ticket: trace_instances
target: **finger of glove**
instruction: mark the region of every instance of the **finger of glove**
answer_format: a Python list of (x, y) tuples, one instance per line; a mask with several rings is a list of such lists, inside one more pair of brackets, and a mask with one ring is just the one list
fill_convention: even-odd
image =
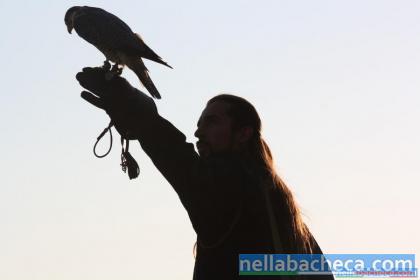
[(82, 91), (81, 93), (81, 97), (88, 102), (93, 105), (101, 109), (105, 110), (105, 104), (102, 99), (96, 96), (90, 92), (86, 91)]
[(80, 72), (76, 76), (76, 78), (79, 82), (81, 86), (99, 96), (102, 98), (112, 99), (117, 91), (119, 96), (128, 96), (133, 93), (133, 89), (131, 85), (123, 78), (115, 74), (100, 67), (94, 68), (86, 67)]
[(105, 73), (103, 69), (91, 68), (84, 68), (82, 72), (77, 73), (76, 78), (82, 87), (83, 87), (89, 91), (93, 92), (97, 96), (101, 97), (107, 94), (108, 82), (105, 77)]

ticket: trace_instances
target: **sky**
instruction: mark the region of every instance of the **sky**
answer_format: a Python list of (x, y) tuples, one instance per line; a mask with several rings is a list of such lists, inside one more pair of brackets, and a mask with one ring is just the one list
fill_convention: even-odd
[[(325, 253), (420, 253), (420, 229), (418, 216), (420, 212), (420, 94), (420, 24), (419, 20), (420, 2), (412, 0), (296, 1), (184, 1), (0, 1), (1, 52), (2, 56), (0, 107), (0, 280), (43, 279), (191, 279), (194, 264), (193, 247), (196, 237), (187, 215), (176, 194), (156, 169), (137, 143), (131, 143), (130, 150), (140, 164), (141, 172), (139, 179), (130, 181), (120, 168), (118, 136), (111, 154), (103, 159), (96, 159), (92, 152), (94, 142), (109, 120), (106, 114), (83, 101), (74, 75), (85, 66), (101, 66), (105, 58), (100, 52), (75, 34), (68, 34), (63, 19), (67, 8), (76, 5), (98, 6), (116, 14), (140, 34), (148, 45), (173, 66), (173, 70), (146, 60), (151, 76), (163, 98), (156, 102), (160, 113), (182, 131), (190, 142), (196, 141), (193, 135), (200, 114), (209, 98), (220, 93), (232, 93), (250, 100), (260, 113), (263, 123), (263, 135), (272, 149), (278, 170), (292, 190), (302, 210), (306, 222)], [(133, 85), (144, 90), (132, 72), (125, 70), (123, 74)], [(106, 140), (101, 148), (106, 150)]]

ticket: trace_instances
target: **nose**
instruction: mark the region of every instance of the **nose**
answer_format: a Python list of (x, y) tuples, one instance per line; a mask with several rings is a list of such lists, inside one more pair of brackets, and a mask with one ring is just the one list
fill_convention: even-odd
[(196, 138), (200, 138), (202, 135), (202, 131), (199, 126), (198, 128), (197, 126), (196, 132), (195, 130), (194, 135)]

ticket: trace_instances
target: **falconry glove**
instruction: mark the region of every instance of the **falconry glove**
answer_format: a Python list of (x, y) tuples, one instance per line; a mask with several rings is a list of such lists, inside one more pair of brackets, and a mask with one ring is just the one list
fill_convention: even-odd
[[(127, 80), (117, 75), (112, 75), (113, 73), (101, 67), (92, 68), (88, 67), (79, 72), (76, 77), (82, 87), (88, 90), (81, 93), (81, 97), (93, 105), (106, 111), (111, 119), (109, 126), (104, 130), (98, 138), (94, 148), (94, 152), (97, 157), (103, 157), (108, 154), (112, 146), (112, 140), (111, 127), (114, 126), (121, 136), (122, 147), (121, 164), (123, 171), (128, 170), (128, 174), (131, 180), (139, 175), (139, 167), (134, 159), (128, 151), (129, 144), (129, 140), (137, 139), (142, 126), (148, 122), (145, 118), (152, 118), (158, 116), (157, 108), (152, 98), (130, 85)], [(102, 138), (107, 131), (110, 131), (111, 143), (109, 151), (105, 155), (98, 156), (95, 150), (97, 142)], [(124, 150), (124, 141), (126, 141), (126, 146)]]

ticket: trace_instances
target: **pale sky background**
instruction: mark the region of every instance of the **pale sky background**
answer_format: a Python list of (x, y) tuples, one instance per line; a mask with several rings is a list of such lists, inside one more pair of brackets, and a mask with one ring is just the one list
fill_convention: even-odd
[[(83, 66), (101, 66), (105, 57), (75, 34), (69, 35), (63, 21), (65, 10), (74, 5), (86, 5), (102, 7), (124, 19), (160, 55), (173, 66), (175, 70), (147, 61), (153, 80), (164, 98), (157, 103), (160, 112), (195, 142), (193, 134), (197, 120), (208, 98), (222, 92), (234, 93), (249, 99), (260, 112), (264, 125), (264, 134), (274, 153), (279, 171), (291, 187), (305, 214), (305, 219), (325, 253), (420, 253), (420, 229), (418, 216), (420, 212), (420, 94), (420, 1), (357, 0), (349, 1), (142, 1), (0, 1), (0, 52), (2, 56), (0, 107), (1, 132), (0, 149), (0, 280), (171, 279), (191, 279), (194, 260), (192, 253), (195, 236), (187, 216), (176, 194), (135, 142), (130, 148), (141, 167), (140, 179), (130, 181), (120, 168), (118, 136), (110, 156), (99, 160), (92, 155), (92, 147), (97, 136), (108, 123), (107, 115), (86, 103), (79, 96), (81, 88), (73, 77)], [(140, 83), (129, 70), (122, 74), (137, 87)]]

